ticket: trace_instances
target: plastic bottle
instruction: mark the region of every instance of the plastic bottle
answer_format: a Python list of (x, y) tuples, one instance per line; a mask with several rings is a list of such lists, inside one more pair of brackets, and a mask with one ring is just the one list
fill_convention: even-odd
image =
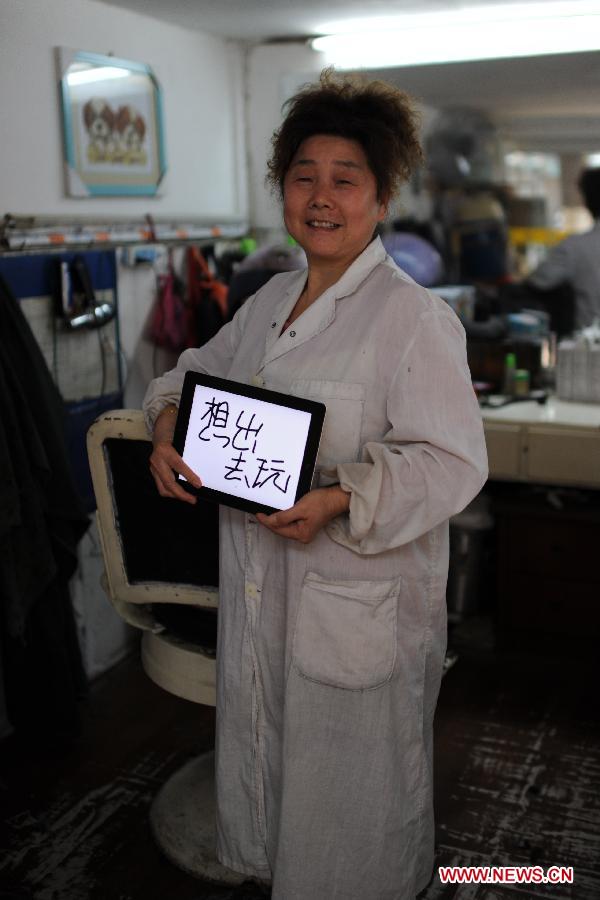
[(524, 369), (516, 369), (514, 373), (514, 392), (515, 396), (525, 397), (529, 395), (530, 389), (530, 374), (528, 370)]
[(514, 393), (514, 388), (516, 365), (516, 354), (513, 352), (508, 352), (505, 357), (504, 372), (503, 386), (502, 393), (511, 397)]

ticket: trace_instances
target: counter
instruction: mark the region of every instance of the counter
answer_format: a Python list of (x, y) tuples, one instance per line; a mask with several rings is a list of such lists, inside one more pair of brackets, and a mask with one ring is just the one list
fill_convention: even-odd
[(600, 568), (597, 563), (600, 540), (600, 505), (585, 491), (564, 492), (553, 504), (548, 501), (552, 492), (526, 490), (525, 483), (600, 490), (600, 405), (561, 401), (551, 396), (543, 406), (533, 401), (519, 402), (497, 409), (482, 409), (492, 482), (513, 482), (505, 488), (494, 492), (494, 515), (496, 523), (497, 607), (498, 638), (505, 647), (549, 648), (554, 653), (579, 652), (586, 642), (596, 643), (600, 637)]
[(529, 482), (590, 488), (600, 488), (600, 404), (575, 403), (550, 397), (544, 405), (531, 401), (518, 402), (496, 409), (484, 408), (482, 411), (491, 479)]

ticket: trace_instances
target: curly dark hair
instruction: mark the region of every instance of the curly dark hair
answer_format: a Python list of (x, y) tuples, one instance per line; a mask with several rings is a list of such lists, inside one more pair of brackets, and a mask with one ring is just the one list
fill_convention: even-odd
[(377, 184), (378, 200), (389, 199), (423, 161), (423, 155), (418, 136), (420, 121), (412, 100), (406, 93), (382, 81), (367, 81), (356, 76), (339, 76), (331, 69), (324, 69), (318, 83), (306, 85), (283, 105), (287, 113), (282, 124), (272, 137), (272, 155), (268, 163), (267, 179), (282, 198), (284, 178), (301, 143), (311, 136), (322, 134), (356, 140), (362, 147)]

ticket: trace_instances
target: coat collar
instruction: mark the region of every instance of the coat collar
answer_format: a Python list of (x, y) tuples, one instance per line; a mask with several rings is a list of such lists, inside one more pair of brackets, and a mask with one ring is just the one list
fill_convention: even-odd
[(286, 331), (280, 335), (283, 324), (291, 313), (306, 282), (307, 270), (302, 270), (296, 273), (280, 302), (274, 310), (273, 323), (266, 337), (265, 351), (262, 366), (306, 342), (329, 326), (335, 317), (336, 302), (353, 293), (365, 280), (375, 267), (385, 260), (387, 254), (379, 237), (376, 237), (347, 269), (339, 280), (316, 299)]

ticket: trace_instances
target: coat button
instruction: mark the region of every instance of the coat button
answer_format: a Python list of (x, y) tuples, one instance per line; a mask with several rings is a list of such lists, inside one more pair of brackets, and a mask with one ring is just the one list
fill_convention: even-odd
[(289, 332), (290, 337), (294, 337), (296, 336), (296, 332), (293, 330)]
[(271, 328), (275, 328), (277, 324), (278, 323), (274, 322), (271, 324)]

